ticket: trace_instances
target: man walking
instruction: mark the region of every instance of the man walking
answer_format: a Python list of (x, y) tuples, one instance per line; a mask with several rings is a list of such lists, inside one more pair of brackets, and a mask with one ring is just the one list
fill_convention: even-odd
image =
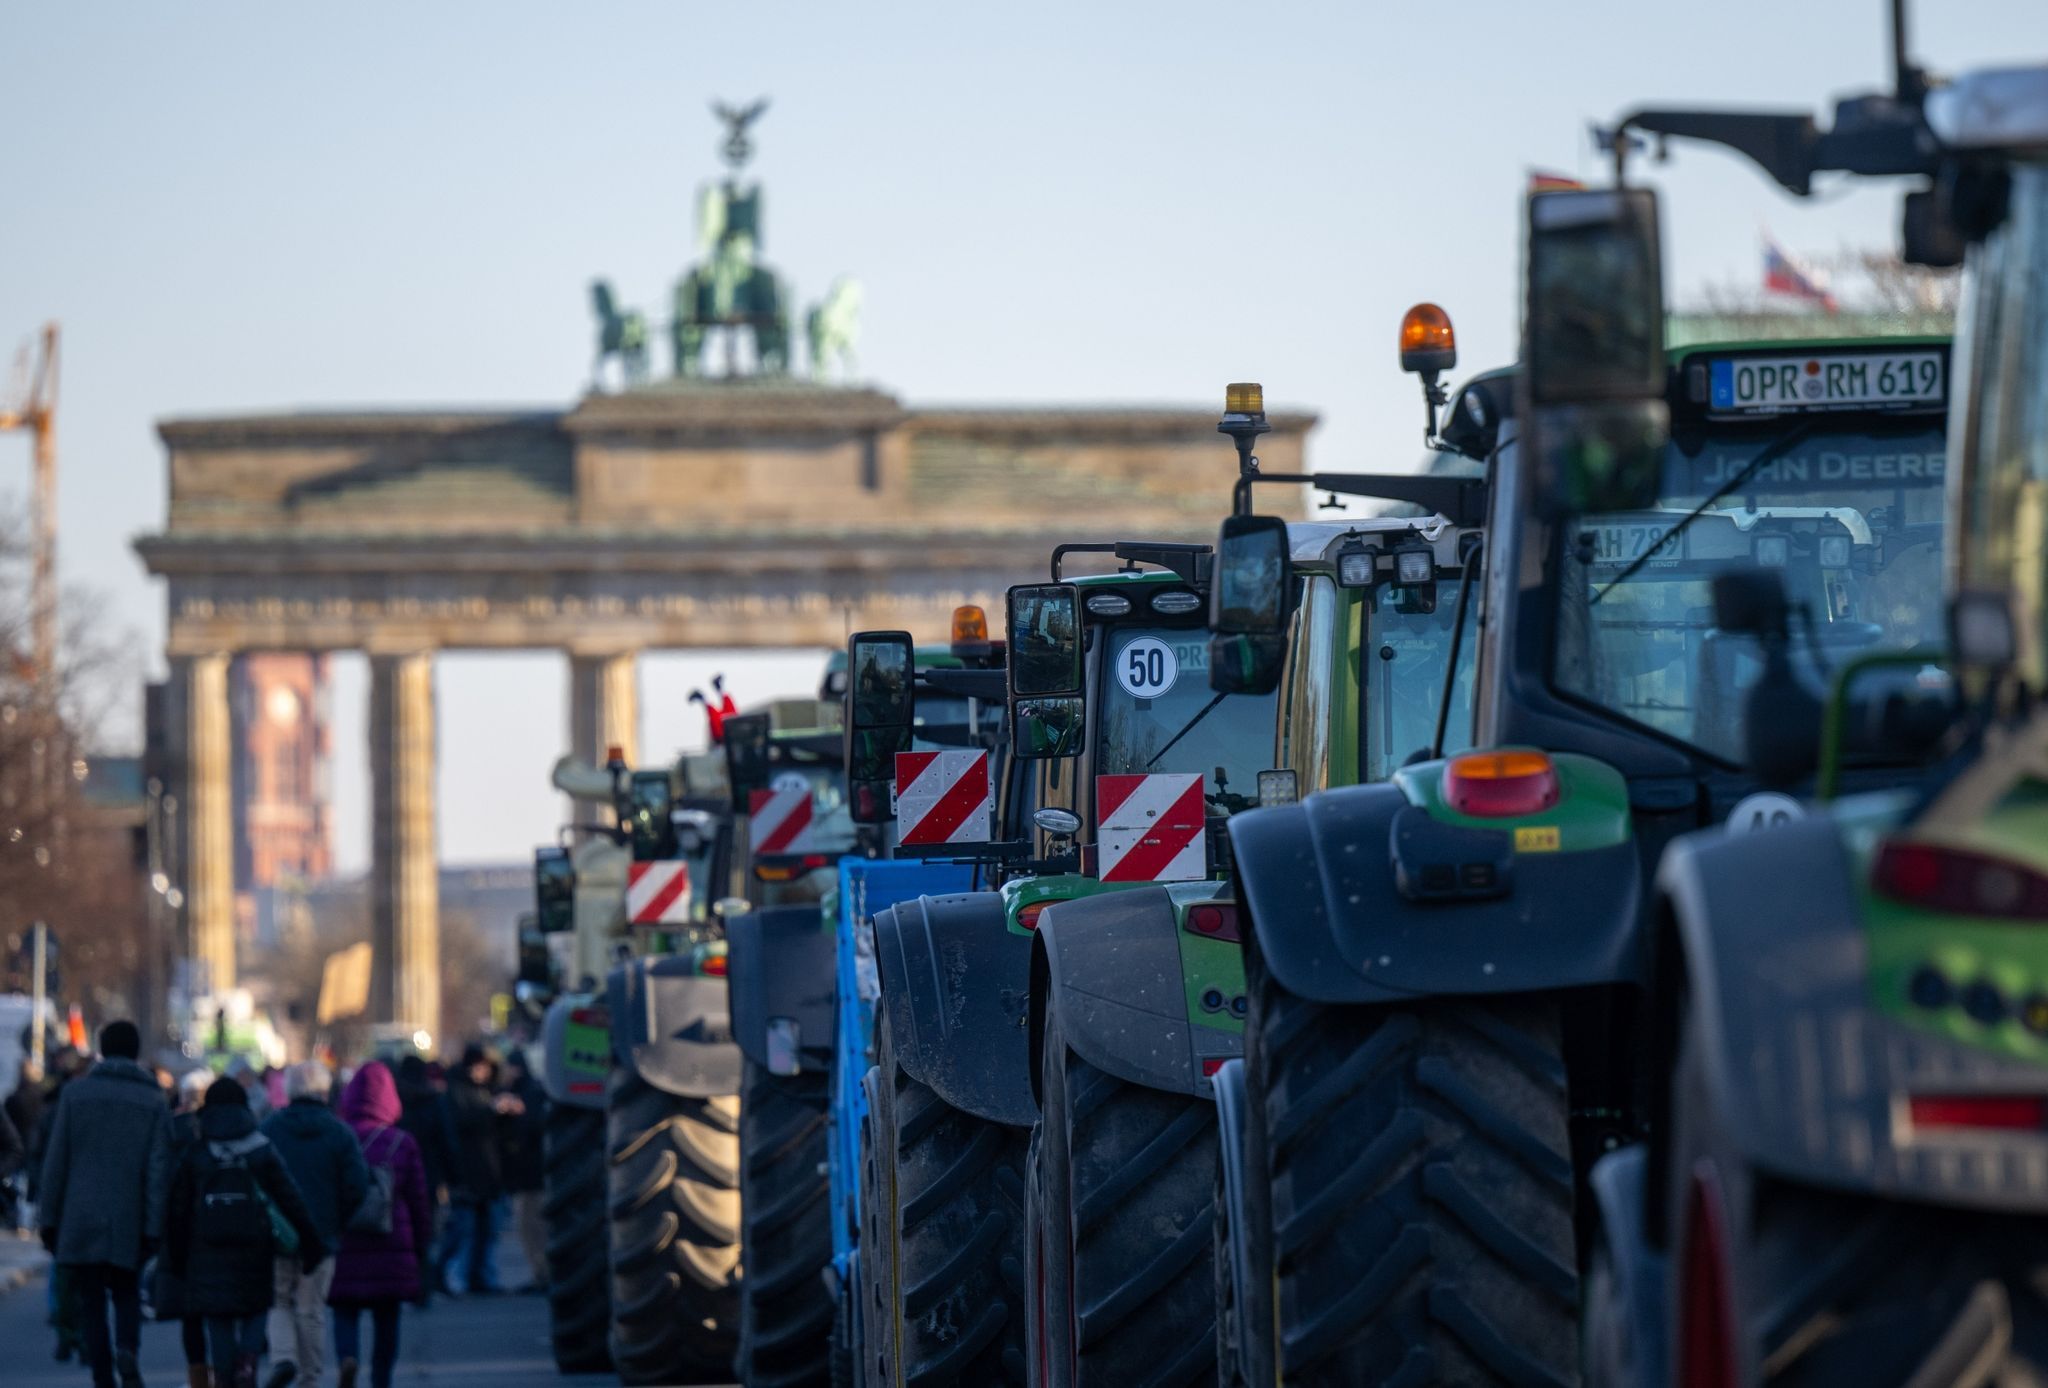
[[(287, 1104), (261, 1123), (261, 1131), (276, 1149), (303, 1198), (324, 1246), (338, 1249), (341, 1232), (362, 1203), (368, 1188), (369, 1172), (356, 1137), (328, 1106), (333, 1077), (326, 1067), (316, 1061), (293, 1066), (286, 1075)], [(297, 1255), (275, 1259), (275, 1300), (269, 1313), (267, 1336), (274, 1362), (264, 1388), (282, 1388), (290, 1384), (317, 1384), (323, 1371), (327, 1299), (336, 1264), (330, 1257), (309, 1273)]]
[(502, 1169), (504, 1186), (511, 1197), (514, 1226), (530, 1272), (521, 1292), (546, 1293), (549, 1279), (546, 1257), (546, 1229), (543, 1211), (544, 1162), (543, 1144), (547, 1105), (545, 1088), (531, 1072), (524, 1050), (513, 1049), (506, 1058), (504, 1087), (507, 1098)]
[[(141, 1035), (133, 1022), (117, 1019), (100, 1030), (100, 1063), (65, 1087), (50, 1122), (39, 1184), (41, 1239), (80, 1296), (86, 1351), (96, 1388), (125, 1388), (143, 1388), (138, 1362), (140, 1327), (139, 1270), (162, 1238), (170, 1167), (171, 1116), (153, 1074), (138, 1063)], [(111, 1300), (114, 1332), (109, 1336), (108, 1305)]]

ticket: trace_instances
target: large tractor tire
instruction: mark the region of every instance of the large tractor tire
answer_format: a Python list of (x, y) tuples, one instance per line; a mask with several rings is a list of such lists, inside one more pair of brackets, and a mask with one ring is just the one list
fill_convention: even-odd
[(1056, 1008), (1048, 1008), (1041, 1061), (1041, 1119), (1033, 1139), (1029, 1173), (1029, 1265), (1032, 1383), (1048, 1388), (1165, 1388), (1217, 1382), (1213, 1230), (1217, 1126), (1212, 1102), (1126, 1083), (1082, 1060), (1065, 1042)]
[(894, 1185), (893, 1140), (882, 1125), (890, 1109), (887, 1096), (892, 1086), (893, 1059), (883, 1053), (883, 1063), (870, 1068), (862, 1081), (867, 1109), (860, 1135), (860, 1239), (861, 1357), (854, 1383), (860, 1388), (894, 1388), (896, 1358)]
[(555, 1104), (548, 1109), (544, 1131), (543, 1219), (545, 1224), (550, 1324), (554, 1360), (560, 1373), (607, 1372), (612, 1366), (608, 1338), (610, 1319), (605, 1142), (606, 1117), (603, 1111)]
[(729, 1373), (738, 1307), (737, 1289), (740, 1222), (738, 1105), (735, 1097), (682, 1098), (658, 1089), (617, 1066), (608, 1083), (606, 1127), (608, 1141), (611, 1292), (611, 1358), (623, 1384), (721, 1383)]
[(824, 1388), (829, 1382), (829, 1340), (835, 1309), (825, 1274), (832, 1257), (827, 1121), (828, 1083), (825, 1075), (776, 1076), (749, 1060), (744, 1065), (740, 1126), (744, 1220), (739, 1350), (733, 1371), (746, 1388)]
[(1254, 1084), (1265, 1127), (1280, 1381), (1287, 1384), (1571, 1385), (1578, 1381), (1577, 1296), (1568, 1100), (1555, 1002), (1517, 997), (1442, 999), (1390, 1007), (1324, 1006), (1297, 999), (1275, 984), (1263, 990)]
[(1740, 1158), (1709, 1098), (1697, 1034), (1687, 1027), (1675, 1079), (1670, 1198), (1674, 1380), (1686, 1388), (1719, 1371), (1723, 1381), (1770, 1388), (2031, 1388), (2048, 1382), (2048, 1218), (1988, 1211), (1966, 1211), (1794, 1184), (1750, 1168)]
[[(1219, 1383), (1230, 1388), (1240, 1380), (1257, 1388), (1271, 1388), (1276, 1383), (1270, 1169), (1264, 1097), (1267, 1070), (1260, 1046), (1261, 1018), (1273, 1016), (1279, 989), (1264, 965), (1254, 934), (1243, 941), (1248, 1010), (1244, 1040), (1245, 1111), (1242, 1131), (1240, 1207), (1233, 1213), (1220, 1211), (1216, 1249), (1219, 1259), (1235, 1251), (1246, 1273), (1243, 1282), (1231, 1284), (1227, 1322), (1224, 1318), (1225, 1301), (1219, 1300), (1219, 1356), (1224, 1353), (1225, 1338), (1236, 1347), (1236, 1363), (1226, 1358), (1219, 1360)], [(1219, 1266), (1218, 1276), (1228, 1279), (1231, 1269)]]
[(876, 1137), (894, 1157), (873, 1223), (893, 1255), (878, 1276), (879, 1314), (889, 1317), (894, 1376), (879, 1379), (890, 1388), (976, 1388), (1025, 1383), (1023, 1271), (1025, 1130), (983, 1120), (952, 1106), (897, 1065), (886, 1015), (877, 1021), (877, 1082), (870, 1090)]

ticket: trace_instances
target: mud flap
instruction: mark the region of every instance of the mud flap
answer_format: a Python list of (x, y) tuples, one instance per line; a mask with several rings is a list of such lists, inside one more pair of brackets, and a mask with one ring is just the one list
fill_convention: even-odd
[[(1241, 1310), (1248, 1304), (1248, 1290), (1252, 1285), (1246, 1241), (1241, 1232), (1249, 1228), (1245, 1202), (1245, 1158), (1246, 1126), (1249, 1120), (1244, 1061), (1240, 1058), (1224, 1062), (1212, 1080), (1218, 1120), (1218, 1154), (1221, 1194), (1227, 1208), (1224, 1218), (1232, 1234), (1227, 1247), (1228, 1268), (1219, 1269), (1219, 1275), (1227, 1275), (1236, 1291), (1232, 1303)], [(1233, 1382), (1230, 1365), (1219, 1365), (1219, 1378), (1226, 1383)], [(1246, 1381), (1253, 1381), (1242, 1365), (1238, 1366)]]
[(612, 970), (606, 982), (613, 1054), (619, 1063), (651, 1086), (677, 1096), (701, 1098), (738, 1093), (742, 1056), (733, 1041), (725, 980), (694, 974), (687, 956), (633, 960)]
[(814, 903), (759, 909), (732, 917), (727, 923), (728, 965), (734, 1038), (745, 1056), (771, 1074), (828, 1073), (833, 1050), (836, 998), (837, 936), (824, 919), (819, 904)]
[(1029, 1050), (1027, 1033), (1032, 939), (1008, 931), (1002, 898), (995, 891), (921, 897), (875, 914), (876, 958), (898, 1061), (913, 1078), (930, 1087), (945, 1103), (988, 1121), (1026, 1128), (1038, 1118), (1032, 1089), (1036, 1053)]
[[(1589, 1182), (1598, 1213), (1600, 1249), (1606, 1268), (1605, 1285), (1587, 1287), (1587, 1296), (1599, 1296), (1608, 1304), (1588, 1308), (1588, 1337), (1598, 1333), (1593, 1326), (1605, 1324), (1618, 1339), (1612, 1346), (1589, 1345), (1587, 1352), (1590, 1388), (1622, 1388), (1631, 1384), (1666, 1384), (1668, 1258), (1644, 1237), (1645, 1186), (1649, 1167), (1649, 1148), (1640, 1142), (1607, 1154), (1594, 1165)], [(1606, 1372), (1607, 1382), (1592, 1372), (1596, 1366)]]

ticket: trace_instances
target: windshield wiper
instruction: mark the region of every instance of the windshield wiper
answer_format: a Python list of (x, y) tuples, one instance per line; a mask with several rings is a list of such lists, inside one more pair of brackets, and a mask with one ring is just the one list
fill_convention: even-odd
[(1605, 595), (1640, 571), (1660, 550), (1718, 502), (1741, 487), (1765, 465), (1780, 458), (1794, 446), (1816, 430), (1817, 421), (1809, 417), (1788, 431), (1773, 443), (1763, 448), (1735, 475), (1667, 530), (1630, 562), (1618, 576), (1597, 590), (1588, 602), (1588, 606), (1597, 605)]
[(1183, 725), (1179, 731), (1145, 764), (1147, 771), (1153, 766), (1224, 699), (1228, 696), (1227, 691), (1218, 693)]

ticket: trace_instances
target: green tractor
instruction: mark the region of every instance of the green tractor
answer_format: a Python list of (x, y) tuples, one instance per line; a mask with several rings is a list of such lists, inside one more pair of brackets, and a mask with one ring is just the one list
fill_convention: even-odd
[[(1596, 1223), (1586, 1177), (1600, 1155), (1643, 1139), (1652, 1117), (1650, 883), (1662, 848), (1683, 831), (1771, 820), (1784, 799), (1746, 764), (1744, 702), (1768, 667), (1812, 671), (1867, 652), (1918, 649), (1940, 628), (1928, 585), (1939, 570), (1942, 394), (1920, 388), (1924, 361), (1945, 380), (1946, 347), (1927, 341), (1720, 344), (1665, 356), (1654, 208), (1632, 193), (1560, 191), (1530, 197), (1525, 359), (1519, 370), (1481, 374), (1447, 399), (1428, 314), (1403, 326), (1403, 366), (1421, 373), (1430, 408), (1433, 472), (1488, 479), (1485, 542), (1468, 560), (1454, 630), (1469, 631), (1478, 653), (1470, 723), (1379, 783), (1330, 790), (1232, 819), (1249, 993), (1240, 1123), (1223, 1153), (1236, 1343), (1225, 1373), (1248, 1383), (1578, 1382), (1581, 1258)], [(1771, 642), (1715, 621), (1714, 578), (1758, 566), (1775, 568), (1804, 604), (1799, 643)], [(1282, 640), (1297, 621), (1286, 582), (1248, 586), (1232, 627), (1254, 643)], [(1219, 571), (1272, 567), (1255, 528), (1222, 539)], [(1881, 754), (1843, 770), (1845, 785), (1887, 785), (1900, 768)], [(1767, 372), (1790, 392), (1764, 405), (1741, 395)], [(1912, 365), (1888, 393), (1875, 386), (1887, 363)]]
[[(2048, 936), (2048, 717), (2043, 717), (2048, 455), (2048, 66), (1978, 72), (1936, 86), (1909, 65), (1895, 30), (1896, 92), (1844, 100), (1826, 132), (1806, 116), (1640, 111), (1622, 127), (1717, 141), (1750, 155), (1795, 194), (1821, 169), (1922, 180), (1905, 201), (1906, 260), (1967, 265), (1945, 465), (1949, 535), (1945, 650), (1842, 663), (1814, 736), (1786, 736), (1780, 707), (1801, 697), (1782, 677), (1760, 682), (1746, 709), (1750, 760), (1777, 780), (1802, 786), (1817, 765), (1816, 798), (1759, 834), (1687, 836), (1670, 848), (1655, 886), (1657, 1025), (1646, 1057), (1659, 1103), (1648, 1148), (1608, 1158), (1594, 1174), (1603, 1216), (1587, 1330), (1588, 1379), (1603, 1386), (1665, 1381), (1689, 1387), (2039, 1382), (2048, 1370)], [(1792, 645), (1802, 594), (1776, 574), (1729, 578), (1716, 595), (1723, 623), (1748, 628), (1767, 649)], [(1934, 751), (1932, 769), (1889, 791), (1854, 794), (1859, 760)]]

